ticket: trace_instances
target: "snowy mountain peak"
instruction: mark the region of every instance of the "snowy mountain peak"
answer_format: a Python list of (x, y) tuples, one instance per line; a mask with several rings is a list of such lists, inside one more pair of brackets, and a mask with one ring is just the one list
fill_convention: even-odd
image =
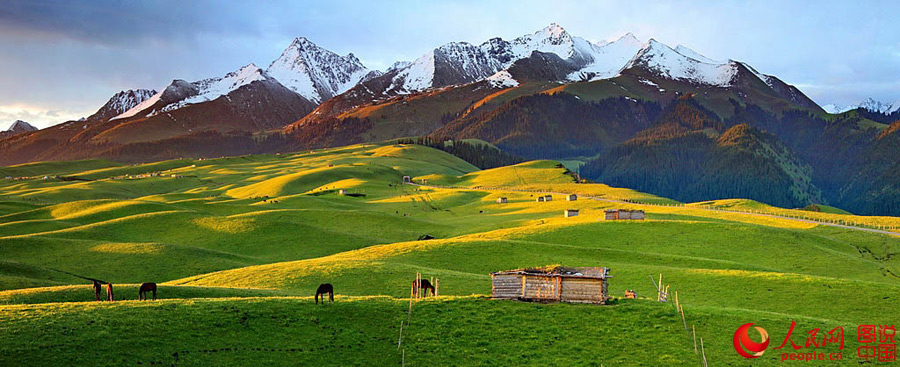
[(16, 134), (26, 132), (36, 131), (39, 129), (32, 125), (27, 122), (20, 120), (16, 120), (5, 132), (10, 132)]
[(855, 105), (845, 105), (847, 106), (832, 104), (828, 104), (820, 106), (827, 112), (833, 114), (837, 114), (852, 110), (859, 108), (865, 109), (871, 112), (886, 114), (894, 113), (900, 111), (900, 99), (892, 103), (888, 103), (876, 100), (870, 97)]
[(872, 98), (867, 98), (858, 105), (858, 107), (863, 108), (872, 112), (875, 112), (887, 114), (900, 110), (900, 101), (892, 103), (888, 103), (876, 100)]
[(544, 34), (547, 38), (558, 39), (562, 40), (565, 39), (570, 38), (569, 34), (558, 24), (554, 22), (547, 27), (535, 33), (535, 35)]
[(616, 40), (608, 43), (620, 43), (633, 45), (639, 47), (643, 45), (643, 44), (633, 33), (629, 32), (624, 35), (620, 37)]
[(726, 87), (730, 86), (732, 80), (737, 72), (737, 66), (735, 62), (721, 63), (707, 63), (682, 54), (668, 46), (651, 38), (645, 47), (639, 51), (631, 61), (626, 65), (625, 69), (636, 67), (644, 68), (657, 76), (677, 80), (681, 80), (694, 83)]
[(685, 46), (679, 44), (674, 50), (679, 53), (683, 55), (694, 59), (702, 62), (714, 64), (720, 64), (724, 62), (711, 59)]
[(145, 89), (130, 90), (121, 91), (112, 96), (97, 112), (87, 118), (89, 120), (103, 121), (112, 118), (125, 112), (144, 101), (152, 97), (158, 91)]
[(345, 91), (358, 83), (369, 74), (369, 70), (365, 68), (356, 56), (351, 53), (346, 56), (340, 56), (326, 49), (319, 47), (304, 37), (298, 37), (280, 56), (270, 64), (266, 71), (270, 76), (278, 80), (281, 84), (313, 102), (321, 102)]

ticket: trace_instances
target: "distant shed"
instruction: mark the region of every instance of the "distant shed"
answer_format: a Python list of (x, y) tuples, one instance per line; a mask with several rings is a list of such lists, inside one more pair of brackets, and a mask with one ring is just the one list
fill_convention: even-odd
[(538, 197), (537, 197), (536, 201), (539, 202), (544, 202), (546, 198), (544, 196), (540, 196)]
[(572, 217), (580, 215), (579, 214), (579, 210), (577, 209), (566, 209), (564, 212), (564, 217), (569, 218), (567, 217)]
[(612, 209), (608, 209), (604, 211), (605, 215), (605, 220), (641, 220), (645, 219), (645, 214), (643, 210)]
[(609, 269), (602, 267), (557, 267), (547, 268), (519, 269), (491, 273), (492, 281), (492, 298), (497, 299), (509, 299), (540, 302), (562, 302), (604, 304), (608, 298), (608, 287)]
[(411, 177), (409, 176), (403, 176), (402, 180), (404, 184), (405, 183), (410, 183), (411, 181)]
[(553, 200), (553, 199), (552, 195), (547, 195), (546, 194), (544, 202), (545, 201), (547, 201), (548, 202)]
[(501, 197), (499, 198), (495, 201), (499, 204), (507, 203), (508, 201), (507, 197)]
[(575, 194), (570, 194), (566, 196), (567, 201), (576, 201), (577, 199), (577, 195)]

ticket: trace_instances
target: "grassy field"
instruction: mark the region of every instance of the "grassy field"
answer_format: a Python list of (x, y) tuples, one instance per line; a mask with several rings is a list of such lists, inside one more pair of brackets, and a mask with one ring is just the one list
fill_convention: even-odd
[[(105, 161), (47, 163), (1, 168), (6, 176), (29, 178), (0, 180), (0, 330), (0, 365), (314, 365), (605, 365), (700, 365), (691, 335), (683, 326), (694, 327), (712, 365), (749, 365), (731, 347), (735, 328), (750, 321), (767, 329), (777, 347), (793, 321), (798, 323), (792, 339), (801, 345), (808, 329), (845, 327), (847, 347), (839, 364), (856, 364), (856, 326), (863, 324), (893, 324), (900, 311), (900, 237), (781, 218), (706, 209), (712, 208), (878, 224), (897, 223), (899, 218), (855, 216), (826, 206), (814, 211), (776, 208), (740, 199), (685, 204), (627, 189), (576, 183), (556, 161), (538, 161), (483, 171), (443, 152), (421, 146), (368, 144), (311, 152), (123, 165)], [(555, 264), (611, 267), (610, 305), (533, 304), (490, 300), (490, 271)], [(439, 297), (420, 301), (409, 310), (409, 286), (416, 273), (440, 279)], [(672, 303), (657, 303), (651, 279), (661, 274), (686, 311), (684, 324)], [(89, 283), (80, 276), (113, 282), (116, 302), (94, 303)], [(645, 221), (603, 221), (604, 208), (644, 209)], [(318, 284), (335, 284), (336, 304), (316, 307), (311, 297)], [(159, 301), (137, 302), (137, 285), (143, 282), (160, 282)], [(572, 203), (557, 194), (552, 202), (538, 203), (536, 190), (584, 195)], [(752, 365), (779, 365), (781, 351), (769, 350)], [(438, 187), (402, 185), (403, 175)], [(620, 299), (626, 290), (636, 290), (639, 300)], [(563, 218), (564, 209), (580, 209), (579, 217)], [(634, 201), (623, 203), (587, 199), (583, 196)], [(404, 324), (402, 347), (397, 348), (401, 320)], [(838, 352), (825, 346), (817, 352)]]

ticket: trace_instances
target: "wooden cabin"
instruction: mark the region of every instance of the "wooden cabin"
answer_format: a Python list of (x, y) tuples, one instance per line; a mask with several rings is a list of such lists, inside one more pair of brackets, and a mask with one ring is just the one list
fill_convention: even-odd
[(604, 304), (608, 298), (608, 287), (607, 282), (609, 269), (602, 267), (553, 267), (510, 270), (491, 273), (492, 283), (492, 299), (508, 299), (537, 302), (560, 302)]
[(546, 199), (543, 201), (548, 202), (553, 200), (553, 199), (552, 195), (546, 195), (544, 198)]
[(579, 214), (579, 210), (577, 209), (566, 209), (564, 212), (564, 217), (569, 218), (567, 217), (572, 217), (580, 215)]
[(508, 201), (507, 197), (501, 197), (496, 200), (496, 202), (499, 204), (503, 204), (508, 202)]
[(576, 201), (577, 199), (577, 195), (575, 194), (570, 194), (566, 196), (566, 200), (569, 201)]
[(605, 215), (605, 220), (641, 220), (645, 219), (645, 214), (643, 210), (612, 209), (607, 209), (604, 211)]
[(544, 202), (546, 198), (544, 196), (540, 196), (535, 200), (538, 202)]

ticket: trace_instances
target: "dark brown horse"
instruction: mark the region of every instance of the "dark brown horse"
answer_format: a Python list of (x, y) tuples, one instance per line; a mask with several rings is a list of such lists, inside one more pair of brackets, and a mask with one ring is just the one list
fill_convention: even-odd
[(114, 300), (113, 289), (111, 283), (107, 283), (106, 285), (107, 289), (107, 301), (111, 301), (110, 302)]
[[(433, 297), (435, 294), (435, 287), (431, 284), (429, 280), (425, 279), (419, 279), (418, 283), (414, 280), (412, 284), (414, 298), (419, 296), (419, 289), (423, 289), (427, 292), (429, 289)], [(424, 293), (421, 297), (426, 297), (428, 293)]]
[(139, 289), (139, 300), (146, 300), (146, 294), (144, 293), (151, 292), (152, 292), (152, 299), (156, 301), (157, 284), (155, 283), (142, 283)]
[(96, 280), (92, 280), (93, 287), (96, 301), (101, 301), (101, 296), (102, 286), (100, 281)]
[(319, 296), (322, 295), (322, 303), (325, 304), (324, 294), (328, 292), (330, 302), (333, 303), (334, 301), (334, 292), (332, 284), (328, 283), (321, 284), (317, 289), (315, 296), (316, 304), (318, 304), (319, 300)]

